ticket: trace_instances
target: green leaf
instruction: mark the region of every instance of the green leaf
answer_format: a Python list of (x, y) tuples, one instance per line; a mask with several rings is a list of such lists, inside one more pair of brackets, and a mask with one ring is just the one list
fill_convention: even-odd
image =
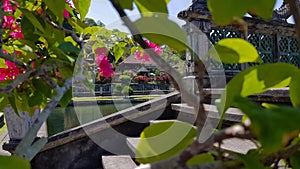
[(23, 17), (22, 20), (21, 24), (22, 32), (24, 36), (24, 39), (30, 41), (34, 42), (38, 41), (39, 37), (38, 35), (33, 32), (35, 32), (35, 28), (34, 26), (29, 19), (26, 18), (28, 17)]
[(214, 158), (211, 152), (207, 152), (209, 153), (205, 153), (194, 156), (189, 160), (187, 161), (186, 165), (189, 166), (193, 166), (202, 164), (212, 162), (214, 161)]
[(59, 23), (59, 24), (63, 24), (62, 23), (64, 19), (64, 14), (65, 4), (66, 2), (62, 0), (44, 0), (44, 1), (49, 8), (53, 13), (55, 16), (56, 14), (57, 19)]
[(124, 42), (120, 42), (114, 46), (113, 50), (115, 59), (115, 62), (116, 64), (123, 55), (126, 49), (126, 43)]
[(60, 73), (60, 76), (63, 78), (68, 78), (73, 76), (73, 71), (72, 67), (69, 67), (65, 66), (63, 67), (59, 67), (58, 69)]
[(197, 130), (190, 124), (178, 121), (172, 122), (164, 122), (155, 124), (148, 127), (141, 133), (140, 140), (137, 147), (136, 153), (136, 160), (141, 163), (150, 163), (162, 160), (175, 155), (179, 153), (185, 149), (188, 145), (192, 143), (197, 134)]
[(80, 33), (82, 33), (84, 29), (88, 27), (88, 25), (84, 23), (80, 20), (75, 17), (71, 17), (67, 19), (69, 24), (76, 30)]
[(18, 92), (19, 93), (15, 92), (15, 100), (16, 106), (18, 110), (18, 111), (23, 112), (28, 112), (31, 117), (34, 114), (31, 114), (29, 105), (28, 98), (29, 97), (26, 92), (20, 92), (22, 93)]
[(7, 66), (6, 63), (5, 59), (1, 58), (0, 59), (0, 68), (5, 68), (5, 69), (9, 67)]
[(32, 168), (30, 166), (30, 162), (27, 161), (19, 157), (13, 156), (0, 156), (0, 169), (28, 169)]
[(265, 169), (268, 167), (264, 167), (264, 165), (254, 156), (248, 155), (238, 154), (237, 156), (242, 160), (245, 166), (245, 169)]
[(61, 44), (57, 47), (60, 49), (65, 52), (73, 52), (79, 54), (79, 53), (81, 50), (75, 46), (70, 42), (65, 42)]
[(30, 96), (28, 101), (28, 105), (31, 107), (42, 105), (42, 103), (44, 100), (43, 96), (39, 91), (35, 90), (34, 90), (32, 94)]
[(33, 85), (36, 90), (42, 93), (45, 97), (50, 98), (52, 97), (52, 90), (45, 82), (40, 79), (33, 79), (32, 82)]
[(14, 112), (18, 115), (18, 110), (16, 104), (15, 97), (13, 96), (8, 96), (9, 103), (12, 108), (13, 108)]
[(227, 1), (221, 0), (208, 0), (207, 3), (210, 12), (211, 12), (213, 19), (217, 24), (221, 25), (225, 25), (230, 23), (237, 18), (242, 18), (245, 14), (247, 11), (247, 4), (244, 0), (242, 4), (240, 1), (241, 0), (225, 0)]
[(242, 111), (244, 113), (249, 117), (251, 121), (251, 125), (250, 127), (252, 131), (257, 137), (260, 142), (265, 153), (273, 153), (281, 149), (292, 137), (294, 132), (299, 131), (300, 127), (300, 113), (299, 109), (294, 108), (286, 106), (264, 106), (269, 108), (265, 109), (259, 105), (244, 98), (236, 97), (235, 99), (237, 107), (239, 107)]
[(91, 1), (92, 0), (72, 0), (75, 7), (78, 12), (79, 12), (80, 16), (80, 20), (83, 21), (89, 10), (90, 5)]
[(178, 51), (182, 51), (186, 49), (187, 49), (188, 45), (186, 33), (175, 23), (167, 18), (165, 18), (163, 14), (158, 14), (154, 17), (143, 17), (135, 22), (135, 24), (142, 35), (154, 43), (158, 45), (167, 45), (172, 48)]
[(138, 8), (141, 13), (157, 12), (158, 13), (168, 13), (167, 4), (170, 1), (168, 0), (134, 0), (134, 1)]
[(300, 71), (299, 69), (292, 72), (290, 73), (294, 74), (292, 76), (291, 82), (289, 86), (289, 91), (290, 97), (292, 104), (294, 107), (298, 107), (299, 109), (300, 105), (300, 87), (299, 89), (300, 83)]
[(274, 5), (276, 1), (274, 0), (244, 0), (241, 4), (239, 0), (226, 0), (228, 1), (220, 0), (209, 0), (207, 1), (208, 7), (209, 9), (215, 22), (220, 25), (224, 25), (228, 24), (232, 22), (238, 18), (243, 18), (244, 15), (248, 12), (249, 12), (263, 18), (264, 19), (270, 19), (272, 16)]
[(298, 70), (295, 66), (285, 63), (274, 63), (272, 64), (267, 64), (256, 66), (250, 67), (236, 75), (234, 78), (230, 80), (226, 87), (226, 91), (221, 95), (221, 102), (218, 106), (219, 112), (223, 113), (231, 106), (235, 106), (234, 98), (239, 97), (246, 97), (252, 95), (261, 93), (271, 88), (278, 88), (285, 87), (289, 85), (294, 72)]
[(300, 151), (298, 151), (292, 155), (290, 159), (291, 161), (292, 168), (297, 169), (299, 169), (300, 167), (300, 159), (299, 161), (300, 157)]
[(73, 97), (72, 93), (72, 89), (69, 89), (64, 95), (60, 101), (60, 103), (59, 101), (60, 106), (64, 107), (64, 108), (68, 106)]
[(123, 9), (126, 9), (133, 10), (133, 0), (117, 0)]
[(247, 0), (248, 2), (248, 9), (247, 11), (260, 17), (264, 19), (271, 19), (273, 12), (274, 6), (276, 2), (276, 0), (255, 0), (255, 2), (252, 1), (254, 0)]
[(89, 34), (93, 35), (100, 32), (103, 28), (104, 30), (104, 28), (97, 26), (91, 26), (89, 27), (88, 27), (83, 30), (84, 34)]
[(209, 51), (210, 56), (217, 61), (220, 61), (224, 63), (231, 64), (241, 63), (254, 62), (258, 62), (262, 63), (263, 62), (260, 58), (258, 53), (256, 49), (252, 44), (247, 41), (240, 38), (226, 38), (228, 39), (223, 39), (213, 46)]
[(44, 33), (45, 32), (44, 28), (42, 24), (39, 20), (34, 14), (29, 11), (25, 9), (22, 9), (22, 12), (25, 17), (32, 23), (32, 25), (38, 29), (40, 29), (38, 30)]
[(9, 101), (6, 94), (1, 94), (0, 97), (0, 111), (2, 111), (9, 103)]

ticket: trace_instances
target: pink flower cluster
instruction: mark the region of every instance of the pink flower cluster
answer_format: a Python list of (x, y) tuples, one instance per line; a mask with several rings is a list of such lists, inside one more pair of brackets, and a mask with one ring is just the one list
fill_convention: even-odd
[[(136, 54), (135, 59), (145, 61), (150, 61), (150, 55), (144, 52), (139, 51), (141, 50), (136, 50), (135, 54), (135, 56)], [(160, 47), (153, 43), (148, 40), (145, 40), (145, 41), (151, 49), (152, 49), (159, 55), (161, 54), (162, 50)]]
[[(10, 36), (15, 39), (24, 39), (20, 26), (20, 23), (16, 21), (13, 15), (16, 10), (16, 9), (18, 5), (16, 1), (13, 5), (8, 1), (10, 0), (4, 0), (4, 12), (8, 13), (8, 15), (5, 15), (4, 18), (4, 22), (2, 26), (4, 29), (8, 29), (11, 31)], [(14, 63), (7, 60), (5, 62), (7, 68), (0, 68), (0, 81), (9, 80), (15, 79), (21, 72), (20, 70)], [(2, 49), (4, 54), (8, 54), (8, 52), (3, 49)], [(17, 54), (20, 54), (20, 52), (16, 51)]]
[(8, 68), (0, 68), (0, 81), (9, 80), (15, 79), (20, 73), (20, 69), (16, 67), (16, 66), (13, 62), (7, 61), (6, 60), (6, 64)]
[(102, 48), (98, 48), (94, 50), (94, 54), (95, 53), (97, 57), (96, 59), (96, 63), (98, 66), (98, 71), (102, 77), (108, 78), (112, 76), (114, 72), (106, 54), (108, 50), (106, 50), (108, 49), (104, 47)]
[[(69, 18), (70, 17), (70, 13), (66, 10), (68, 9), (64, 9), (64, 18)], [(72, 4), (68, 1), (70, 0), (67, 0), (66, 2), (68, 6), (72, 8)]]
[(10, 29), (11, 31), (10, 36), (11, 36), (15, 39), (24, 39), (24, 37), (21, 30), (20, 26), (20, 22), (17, 22), (14, 17), (15, 16), (12, 16), (16, 10), (18, 3), (16, 2), (15, 1), (14, 6), (8, 1), (10, 0), (4, 0), (4, 12), (10, 13), (8, 14), (10, 15), (5, 15), (4, 18), (4, 22), (2, 26), (5, 29)]

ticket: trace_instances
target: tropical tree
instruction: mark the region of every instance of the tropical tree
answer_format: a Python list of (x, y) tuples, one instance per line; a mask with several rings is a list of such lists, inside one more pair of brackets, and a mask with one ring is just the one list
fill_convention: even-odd
[[(89, 82), (91, 75), (76, 71), (75, 63), (79, 54), (83, 52), (83, 58), (87, 61), (89, 56), (93, 56), (91, 60), (96, 64), (98, 73), (105, 77), (109, 77), (114, 73), (113, 66), (127, 52), (126, 46), (139, 44), (138, 49), (146, 49), (146, 56), (140, 51), (139, 58), (151, 58), (181, 84), (181, 75), (165, 62), (158, 54), (158, 49), (148, 41), (158, 45), (166, 45), (178, 51), (189, 50), (186, 37), (181, 28), (167, 17), (167, 4), (170, 0), (155, 0), (155, 4), (142, 0), (110, 0), (122, 20), (132, 33), (132, 39), (124, 35), (125, 45), (123, 41), (113, 41), (106, 37), (106, 31), (100, 27), (90, 27), (83, 22), (89, 8), (90, 0), (82, 1), (73, 0), (72, 4), (61, 0), (36, 0), (20, 1), (0, 0), (1, 7), (0, 14), (0, 45), (0, 81), (0, 110), (10, 105), (15, 112), (24, 111), (31, 113), (36, 109), (42, 110), (38, 118), (28, 133), (20, 143), (11, 157), (0, 157), (1, 165), (12, 166), (16, 168), (30, 168), (29, 162), (47, 142), (46, 137), (34, 142), (38, 129), (57, 105), (67, 106), (72, 97), (71, 85), (73, 76), (85, 79)], [(218, 110), (222, 113), (231, 106), (239, 107), (247, 116), (251, 122), (240, 125), (237, 133), (236, 126), (228, 129), (217, 131), (212, 138), (201, 144), (194, 139), (198, 134), (193, 127), (183, 123), (162, 123), (144, 131), (151, 134), (164, 131), (168, 129), (170, 125), (176, 125), (188, 131), (187, 137), (182, 140), (176, 149), (182, 151), (172, 151), (161, 155), (157, 153), (155, 158), (142, 157), (138, 160), (142, 163), (153, 163), (152, 168), (159, 166), (179, 168), (183, 168), (190, 164), (195, 165), (199, 168), (207, 167), (214, 168), (265, 168), (274, 164), (279, 160), (284, 159), (290, 167), (299, 168), (299, 124), (300, 116), (298, 107), (300, 103), (299, 92), (299, 69), (291, 65), (280, 63), (264, 64), (246, 69), (236, 76), (226, 87), (227, 92), (222, 95)], [(275, 0), (237, 2), (233, 0), (228, 1), (216, 0), (208, 0), (208, 4), (214, 20), (219, 24), (228, 24), (232, 22), (243, 24), (242, 18), (245, 13), (250, 11), (260, 17), (265, 18), (271, 17)], [(260, 60), (252, 45), (241, 39), (227, 39), (216, 44), (216, 48), (223, 62), (228, 63), (238, 62), (238, 63), (250, 62)], [(232, 159), (224, 158), (222, 152), (211, 153), (205, 152), (206, 148), (225, 139), (230, 137), (245, 138), (256, 138), (260, 143), (259, 147), (245, 155), (233, 154), (236, 158)], [(266, 104), (260, 106), (248, 100), (247, 96), (265, 91), (270, 88), (289, 86), (291, 99), (293, 106), (289, 107)], [(197, 127), (200, 131), (203, 126), (202, 120), (206, 118), (201, 100), (195, 104), (196, 99), (184, 89), (180, 88), (182, 95), (187, 96), (185, 101), (192, 106), (199, 107)], [(129, 19), (123, 9), (133, 10), (133, 4), (137, 5), (142, 17), (134, 22)], [(296, 8), (296, 0), (288, 0), (294, 15), (298, 32), (300, 29), (299, 9)], [(203, 76), (203, 63), (197, 59), (199, 82), (199, 93), (201, 94), (202, 87), (200, 81)], [(228, 54), (224, 54), (224, 48), (228, 48), (227, 52), (231, 51), (238, 54), (238, 61), (234, 61), (227, 58)], [(250, 55), (245, 55), (232, 46), (238, 46), (246, 50)], [(96, 35), (89, 37), (90, 46), (85, 46), (86, 35)], [(102, 39), (97, 38), (97, 31), (102, 31)], [(114, 64), (109, 59), (109, 53), (113, 53)], [(271, 75), (267, 73), (270, 69), (277, 71)], [(172, 158), (168, 158), (176, 153), (181, 154)], [(142, 143), (141, 147), (149, 146)], [(84, 60), (83, 64), (90, 64)]]

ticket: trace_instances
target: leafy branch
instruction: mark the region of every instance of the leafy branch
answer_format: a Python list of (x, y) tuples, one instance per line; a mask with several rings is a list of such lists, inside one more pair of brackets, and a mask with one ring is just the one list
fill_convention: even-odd
[(34, 143), (33, 142), (36, 136), (38, 131), (42, 125), (46, 120), (51, 113), (56, 107), (63, 96), (70, 87), (71, 87), (72, 83), (72, 78), (68, 78), (70, 79), (67, 79), (63, 86), (61, 87), (57, 84), (55, 90), (56, 93), (48, 103), (47, 105), (39, 115), (30, 129), (26, 135), (22, 140), (15, 150), (14, 155), (21, 157), (29, 161), (33, 159), (33, 158), (42, 148), (47, 142), (47, 139), (43, 138)]

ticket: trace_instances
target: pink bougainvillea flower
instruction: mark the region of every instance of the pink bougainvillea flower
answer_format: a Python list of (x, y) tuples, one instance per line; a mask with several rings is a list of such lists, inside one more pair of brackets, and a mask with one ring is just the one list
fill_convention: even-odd
[(64, 18), (69, 18), (70, 16), (69, 12), (65, 9), (64, 10)]
[(56, 72), (56, 76), (58, 77), (62, 77), (61, 76), (60, 72)]
[(16, 78), (20, 73), (20, 69), (16, 67), (16, 66), (13, 62), (7, 61), (5, 62), (8, 68), (0, 68), (0, 81), (8, 80), (12, 80)]
[(11, 12), (12, 14), (13, 10), (12, 6), (9, 1), (10, 0), (4, 0), (4, 12)]
[[(64, 9), (64, 18), (69, 18), (70, 16), (70, 14), (67, 9)], [(72, 8), (72, 4), (68, 1), (66, 1), (67, 5)]]
[(97, 56), (96, 61), (97, 66), (98, 64), (98, 71), (101, 75), (102, 76), (106, 78), (108, 78), (112, 76), (114, 72), (110, 63), (107, 56), (106, 55), (107, 49), (105, 48), (96, 48), (94, 52)]
[(97, 56), (104, 55), (106, 56), (106, 54), (108, 50), (107, 48), (103, 47), (102, 48), (98, 48), (94, 50), (94, 51)]
[(150, 55), (146, 53), (141, 54), (143, 53), (139, 50), (136, 50), (135, 54), (135, 56), (136, 54), (135, 59), (143, 61), (150, 61)]
[(160, 47), (153, 43), (148, 40), (145, 40), (145, 41), (148, 45), (151, 49), (152, 48), (159, 56), (161, 54), (162, 50)]
[[(150, 61), (150, 55), (144, 52), (142, 53), (141, 51), (137, 50), (136, 49), (135, 56), (136, 54), (135, 58), (138, 60), (146, 61)], [(148, 40), (145, 40), (145, 41), (151, 49), (152, 49), (159, 55), (161, 54), (162, 50), (160, 47), (153, 43)]]
[(15, 21), (14, 17), (12, 16), (4, 16), (4, 22), (2, 27), (5, 28), (11, 28), (11, 27)]
[(10, 35), (14, 38), (17, 39), (24, 39), (24, 35), (22, 33), (21, 28), (17, 28), (13, 30)]

